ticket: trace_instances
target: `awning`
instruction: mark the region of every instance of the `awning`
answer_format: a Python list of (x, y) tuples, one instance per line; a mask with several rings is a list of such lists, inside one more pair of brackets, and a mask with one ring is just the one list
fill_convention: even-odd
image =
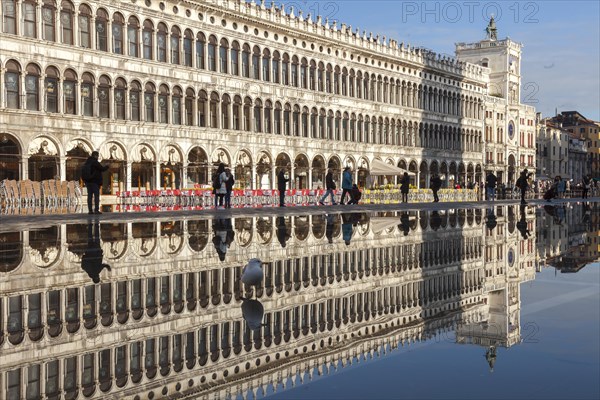
[(414, 173), (395, 166), (386, 163), (376, 159), (372, 163), (369, 172), (370, 176), (385, 175), (404, 175), (405, 171), (409, 175), (413, 176), (416, 174)]

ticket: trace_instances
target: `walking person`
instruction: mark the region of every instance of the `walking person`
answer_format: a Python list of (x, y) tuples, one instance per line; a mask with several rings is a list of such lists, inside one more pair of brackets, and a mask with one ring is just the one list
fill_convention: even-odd
[(527, 204), (526, 200), (525, 199), (526, 192), (529, 186), (528, 180), (532, 173), (528, 173), (528, 169), (524, 169), (521, 173), (516, 183), (516, 187), (518, 187), (521, 191), (521, 204)]
[(351, 197), (352, 183), (352, 174), (351, 169), (349, 166), (345, 167), (342, 176), (342, 193), (340, 201), (340, 204), (343, 205), (345, 199), (347, 193), (350, 199), (349, 201), (353, 198)]
[(224, 197), (227, 191), (225, 183), (227, 179), (227, 176), (225, 172), (225, 165), (222, 163), (220, 163), (217, 170), (213, 176), (213, 192), (215, 195), (215, 209), (218, 209), (219, 206), (223, 206)]
[(100, 209), (100, 188), (103, 181), (103, 177), (102, 175), (104, 171), (108, 170), (109, 166), (107, 165), (101, 165), (99, 161), (99, 152), (94, 150), (89, 158), (86, 161), (82, 167), (81, 172), (81, 176), (87, 189), (88, 214), (101, 214)]
[(333, 191), (336, 189), (336, 185), (334, 180), (333, 179), (333, 172), (331, 168), (329, 168), (325, 178), (326, 184), (326, 191), (322, 198), (320, 199), (319, 204), (321, 205), (325, 205), (325, 201), (329, 195), (331, 198), (331, 203), (332, 205), (336, 205), (336, 204)]
[(401, 180), (401, 189), (400, 187), (401, 195), (401, 200), (404, 204), (408, 202), (408, 196), (410, 184), (410, 180), (409, 176), (407, 172), (404, 172), (403, 176)]
[(496, 197), (496, 190), (497, 178), (491, 170), (486, 177), (486, 190), (487, 200), (490, 201), (495, 201)]
[(232, 173), (231, 172), (230, 168), (225, 168), (225, 172), (227, 176), (227, 180), (225, 182), (226, 190), (225, 199), (224, 197), (225, 203), (225, 208), (231, 208), (231, 197), (235, 180)]
[(584, 175), (582, 182), (582, 198), (584, 199), (588, 198), (588, 192), (590, 188), (590, 184), (591, 180), (589, 175), (585, 176)]
[(284, 168), (281, 168), (277, 176), (277, 183), (279, 194), (279, 206), (282, 207), (286, 207), (285, 202), (285, 197), (286, 185), (290, 178), (286, 178)]
[(441, 187), (442, 183), (441, 179), (440, 178), (437, 174), (434, 174), (430, 182), (430, 188), (432, 189), (434, 200), (434, 202), (439, 202), (438, 192)]

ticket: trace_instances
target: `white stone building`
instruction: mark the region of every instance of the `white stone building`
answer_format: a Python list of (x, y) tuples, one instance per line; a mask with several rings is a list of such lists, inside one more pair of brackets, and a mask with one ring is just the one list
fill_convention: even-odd
[(548, 179), (553, 180), (556, 176), (560, 176), (564, 179), (570, 179), (569, 168), (569, 159), (570, 137), (569, 132), (561, 128), (559, 124), (554, 124), (548, 119), (544, 119), (540, 121), (538, 134), (536, 139), (538, 148), (537, 169), (540, 178), (544, 180)]
[[(79, 179), (79, 165), (96, 148), (110, 165), (102, 190), (106, 194), (121, 190), (209, 185), (211, 170), (221, 161), (233, 166), (240, 188), (272, 188), (277, 167), (286, 168), (292, 177), (292, 188), (321, 188), (327, 166), (339, 171), (348, 164), (355, 170), (355, 179), (364, 186), (370, 163), (376, 159), (416, 172), (416, 185), (427, 187), (431, 172), (439, 172), (447, 183), (481, 180), (483, 171), (483, 127), (490, 69), (446, 57), (340, 25), (278, 7), (233, 0), (182, 3), (169, 1), (123, 2), (94, 2), (2, 0), (0, 39), (0, 124), (2, 168), (1, 178), (41, 180), (56, 177), (69, 180)], [(502, 107), (503, 129), (514, 119), (518, 138), (523, 106), (508, 100)], [(519, 158), (518, 142), (506, 147), (504, 159)]]

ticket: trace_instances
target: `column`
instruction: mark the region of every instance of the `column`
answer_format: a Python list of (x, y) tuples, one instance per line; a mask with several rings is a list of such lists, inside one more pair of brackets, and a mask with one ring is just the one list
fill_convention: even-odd
[[(22, 154), (20, 163), (21, 165), (21, 170), (20, 179), (23, 180), (29, 179), (28, 165), (29, 155), (26, 155), (28, 154)], [(27, 149), (23, 149), (24, 153), (28, 150)]]
[(290, 170), (289, 175), (290, 181), (288, 187), (290, 189), (296, 188), (295, 187), (295, 173), (294, 162), (290, 163)]
[(126, 163), (125, 172), (125, 186), (124, 190), (127, 191), (131, 191), (132, 189), (132, 163), (133, 162), (129, 161)]
[(188, 187), (187, 172), (188, 166), (187, 161), (184, 160), (182, 168), (182, 174), (180, 186), (181, 189), (186, 188)]
[(257, 188), (256, 178), (257, 172), (256, 164), (254, 162), (251, 166), (251, 190), (256, 190)]
[(161, 180), (161, 168), (160, 161), (156, 160), (155, 161), (155, 183), (154, 188), (159, 190), (162, 189)]
[(308, 170), (308, 183), (307, 187), (310, 191), (311, 190), (313, 189), (312, 184), (312, 167), (309, 167)]
[(60, 178), (61, 181), (65, 181), (66, 179), (66, 156), (60, 156), (59, 159), (59, 171), (58, 171)]

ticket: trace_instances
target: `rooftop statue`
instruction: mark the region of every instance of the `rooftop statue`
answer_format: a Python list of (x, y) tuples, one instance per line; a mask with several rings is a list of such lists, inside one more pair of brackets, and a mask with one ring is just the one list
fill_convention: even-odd
[(487, 27), (486, 28), (486, 39), (494, 41), (497, 40), (497, 29), (495, 23), (495, 21), (493, 15), (492, 15), (490, 19), (490, 21)]

